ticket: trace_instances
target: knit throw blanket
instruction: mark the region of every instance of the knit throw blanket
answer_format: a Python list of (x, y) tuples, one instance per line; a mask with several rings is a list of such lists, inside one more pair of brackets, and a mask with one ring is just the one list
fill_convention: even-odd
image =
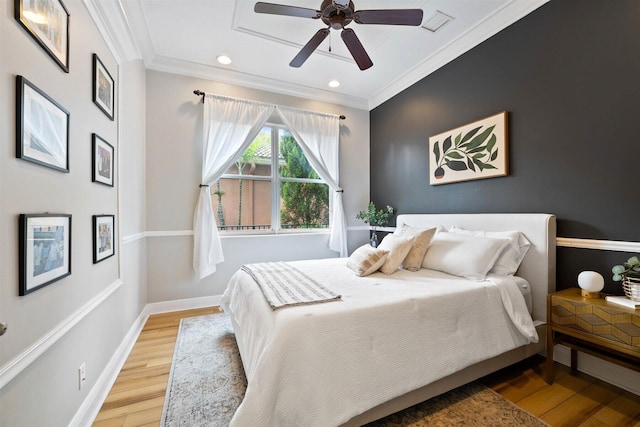
[(333, 301), (341, 299), (341, 295), (332, 292), (317, 281), (303, 272), (285, 262), (267, 262), (243, 265), (241, 269), (250, 275), (259, 286), (273, 310), (284, 307)]

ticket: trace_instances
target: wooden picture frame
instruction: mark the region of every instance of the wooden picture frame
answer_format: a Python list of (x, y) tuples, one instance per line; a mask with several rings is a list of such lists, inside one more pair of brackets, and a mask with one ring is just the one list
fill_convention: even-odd
[(430, 185), (435, 185), (508, 175), (508, 128), (507, 124), (508, 113), (504, 111), (488, 117), (442, 133), (429, 138), (429, 167)]
[(114, 255), (115, 253), (115, 215), (93, 215), (93, 263), (96, 264)]
[(49, 55), (67, 74), (69, 71), (69, 26), (70, 16), (62, 0), (14, 0), (14, 17), (29, 34)]
[(114, 147), (98, 135), (94, 133), (92, 135), (92, 181), (113, 187), (114, 185)]
[(97, 54), (93, 53), (93, 101), (104, 113), (110, 120), (114, 121), (115, 88), (115, 82), (110, 73), (99, 58)]
[(71, 222), (72, 216), (68, 214), (20, 214), (19, 219), (19, 295), (23, 296), (36, 290), (51, 284), (71, 274)]
[(21, 159), (64, 172), (69, 172), (69, 127), (70, 113), (54, 100), (41, 90), (22, 76), (17, 76), (16, 83), (16, 157)]

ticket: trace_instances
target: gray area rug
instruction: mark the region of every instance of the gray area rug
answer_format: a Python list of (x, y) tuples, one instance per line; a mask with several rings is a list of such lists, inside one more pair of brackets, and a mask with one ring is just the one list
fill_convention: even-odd
[[(160, 427), (228, 426), (234, 412), (241, 402), (246, 388), (246, 379), (233, 332), (228, 316), (223, 313), (182, 319), (180, 324)], [(368, 427), (477, 426), (513, 426), (544, 427), (548, 425), (504, 398), (492, 390), (478, 383), (471, 383), (369, 424)]]

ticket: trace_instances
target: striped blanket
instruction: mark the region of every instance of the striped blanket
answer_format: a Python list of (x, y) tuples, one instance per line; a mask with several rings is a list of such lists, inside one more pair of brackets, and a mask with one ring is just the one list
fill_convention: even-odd
[(283, 262), (267, 262), (243, 265), (241, 269), (250, 275), (259, 286), (273, 310), (284, 307), (333, 301), (341, 299), (341, 295), (334, 293), (311, 277), (287, 263)]

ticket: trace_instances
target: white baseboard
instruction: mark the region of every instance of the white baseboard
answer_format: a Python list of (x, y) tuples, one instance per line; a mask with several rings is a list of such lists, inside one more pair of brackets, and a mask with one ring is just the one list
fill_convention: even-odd
[(211, 296), (163, 302), (147, 304), (142, 311), (119, 346), (72, 420), (68, 427), (77, 427), (88, 426), (92, 424), (109, 392), (112, 387), (147, 320), (150, 315), (162, 313), (209, 307), (219, 305), (222, 295)]
[(140, 314), (119, 346), (93, 387), (89, 392), (87, 396), (69, 424), (69, 427), (77, 427), (90, 426), (93, 422), (116, 380), (144, 325), (148, 317), (145, 307)]
[(145, 308), (148, 314), (154, 314), (203, 308), (219, 305), (222, 297), (222, 295), (213, 295), (215, 296), (210, 296), (186, 299), (153, 303), (147, 304)]
[[(614, 385), (620, 388), (640, 396), (640, 373), (609, 362), (590, 355), (578, 352), (578, 370), (599, 379)], [(562, 345), (556, 345), (554, 349), (554, 360), (567, 366), (570, 366), (570, 348)]]

